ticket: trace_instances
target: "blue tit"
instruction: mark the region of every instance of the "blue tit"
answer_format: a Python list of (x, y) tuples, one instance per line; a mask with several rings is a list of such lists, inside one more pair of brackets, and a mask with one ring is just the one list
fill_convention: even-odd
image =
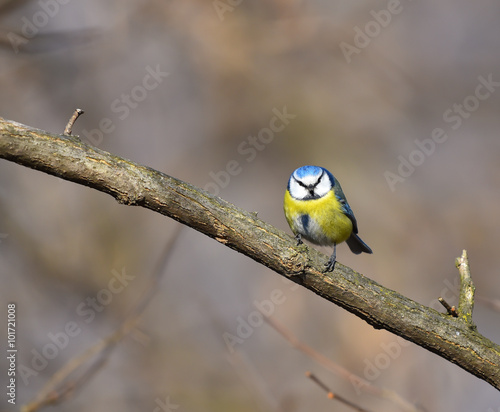
[(346, 241), (351, 251), (356, 254), (363, 252), (372, 254), (372, 250), (359, 238), (356, 219), (337, 179), (327, 169), (316, 166), (302, 166), (294, 171), (290, 177), (284, 199), (284, 210), (286, 219), (298, 242), (298, 245), (302, 243), (302, 237), (317, 245), (333, 245), (333, 252), (326, 265), (326, 272), (334, 270), (336, 259), (336, 245)]

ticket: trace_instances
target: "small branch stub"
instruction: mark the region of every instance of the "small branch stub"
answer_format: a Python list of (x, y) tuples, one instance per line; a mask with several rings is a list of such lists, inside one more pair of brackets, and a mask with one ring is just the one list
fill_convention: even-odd
[(74, 124), (80, 115), (81, 115), (85, 112), (81, 109), (77, 108), (69, 120), (64, 130), (63, 135), (69, 136), (72, 135), (72, 128)]
[(438, 300), (446, 309), (449, 315), (453, 316), (454, 317), (458, 317), (458, 313), (456, 308), (455, 306), (451, 306), (441, 297), (439, 297)]
[(470, 328), (477, 329), (472, 319), (472, 315), (474, 304), (475, 287), (472, 281), (471, 277), (467, 251), (463, 250), (462, 256), (456, 259), (456, 263), (460, 276), (460, 288), (458, 310), (459, 315), (463, 321), (467, 323)]

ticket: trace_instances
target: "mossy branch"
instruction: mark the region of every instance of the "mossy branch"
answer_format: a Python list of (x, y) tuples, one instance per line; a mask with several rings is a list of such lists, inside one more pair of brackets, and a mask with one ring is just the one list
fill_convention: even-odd
[(259, 219), (254, 214), (238, 208), (222, 199), (168, 175), (88, 145), (74, 136), (52, 134), (0, 118), (0, 157), (109, 194), (122, 204), (141, 206), (170, 217), (207, 235), (264, 265), (363, 319), (375, 328), (383, 328), (431, 351), (500, 389), (500, 347), (478, 333), (472, 322), (473, 289), (466, 254), (457, 261), (462, 283), (458, 318), (444, 314), (409, 299), (338, 263), (333, 273), (321, 273), (327, 257), (313, 248), (296, 247), (296, 242), (292, 237)]

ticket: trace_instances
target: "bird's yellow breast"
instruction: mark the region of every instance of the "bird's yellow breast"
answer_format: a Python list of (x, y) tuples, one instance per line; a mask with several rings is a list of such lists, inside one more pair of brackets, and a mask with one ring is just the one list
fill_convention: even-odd
[(285, 194), (284, 203), (284, 209), (286, 218), (293, 232), (296, 234), (300, 233), (305, 238), (313, 243), (321, 245), (327, 245), (338, 244), (348, 239), (351, 234), (353, 227), (351, 220), (343, 213), (341, 206), (333, 191), (328, 192), (326, 195), (318, 199), (302, 200), (294, 199), (287, 190)]

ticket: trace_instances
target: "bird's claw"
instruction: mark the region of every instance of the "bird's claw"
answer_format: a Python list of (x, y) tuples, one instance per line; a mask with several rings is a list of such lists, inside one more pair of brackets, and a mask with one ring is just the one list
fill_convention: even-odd
[(295, 237), (295, 238), (297, 241), (297, 246), (299, 246), (304, 243), (303, 242), (301, 239), (301, 235), (299, 234), (298, 233)]
[(326, 267), (324, 271), (325, 273), (334, 271), (336, 260), (331, 258), (325, 263), (325, 267)]

